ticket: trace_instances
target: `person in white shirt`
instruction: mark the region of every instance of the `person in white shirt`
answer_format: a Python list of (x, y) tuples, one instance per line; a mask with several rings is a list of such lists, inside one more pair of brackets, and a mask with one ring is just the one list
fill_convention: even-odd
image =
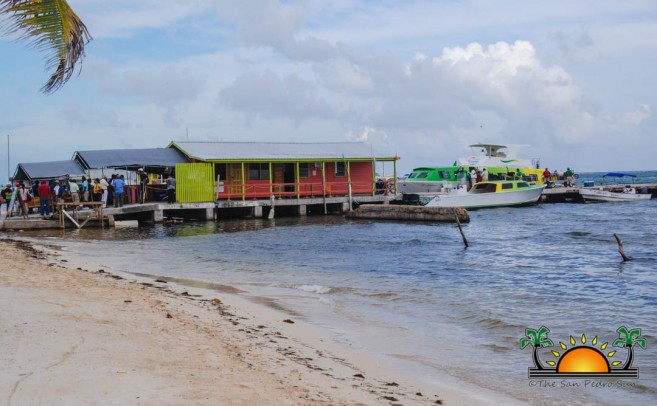
[(107, 176), (103, 175), (100, 181), (100, 186), (102, 191), (102, 195), (101, 200), (103, 204), (103, 208), (107, 207), (106, 206), (108, 194), (108, 187)]

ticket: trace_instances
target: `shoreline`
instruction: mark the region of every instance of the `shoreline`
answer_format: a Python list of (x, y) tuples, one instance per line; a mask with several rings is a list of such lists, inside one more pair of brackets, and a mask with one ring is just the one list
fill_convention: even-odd
[[(139, 368), (102, 375), (101, 379), (107, 386), (103, 393), (73, 390), (69, 397), (59, 398), (67, 403), (115, 400), (116, 393), (134, 398), (122, 398), (126, 403), (157, 403), (180, 404), (192, 401), (196, 404), (215, 404), (219, 402), (270, 404), (275, 393), (277, 404), (475, 404), (504, 402), (521, 403), (515, 399), (463, 383), (457, 388), (438, 387), (409, 381), (406, 377), (392, 371), (380, 360), (351, 351), (333, 343), (321, 329), (265, 304), (252, 302), (225, 286), (190, 287), (125, 272), (106, 272), (90, 262), (78, 263), (45, 246), (37, 248), (29, 242), (6, 238), (0, 245), (5, 258), (12, 258), (12, 268), (0, 273), (0, 290), (13, 311), (7, 321), (3, 315), (4, 339), (17, 354), (9, 354), (14, 365), (1, 382), (9, 404), (34, 400), (28, 390), (34, 383), (33, 374), (57, 375), (57, 386), (40, 385), (40, 400), (50, 402), (60, 386), (74, 386), (77, 371), (102, 360), (81, 351), (82, 347), (101, 346), (104, 353), (115, 348), (138, 359), (147, 355), (150, 368), (157, 369), (156, 373)], [(37, 348), (45, 358), (66, 356), (64, 361), (48, 366), (23, 358), (26, 352), (33, 353), (36, 342), (23, 342), (26, 335), (39, 332), (28, 326), (28, 331), (21, 331), (23, 325), (30, 326), (54, 310), (43, 303), (44, 295), (61, 313), (55, 318), (49, 318), (46, 325), (56, 331), (75, 331), (81, 329), (103, 342), (91, 344), (84, 333), (79, 344), (64, 350), (68, 341), (54, 336), (56, 345), (51, 348)], [(117, 375), (136, 375), (140, 387), (127, 390), (114, 381)], [(173, 363), (193, 376), (182, 387), (169, 358), (172, 352), (180, 357)], [(106, 334), (107, 326), (120, 327), (122, 323), (133, 327), (118, 334)], [(97, 308), (104, 318), (89, 318), (86, 309)], [(154, 347), (145, 337), (159, 344)], [(187, 359), (193, 361), (194, 367), (188, 365)], [(61, 317), (79, 313), (73, 318)], [(53, 371), (65, 368), (66, 373)]]

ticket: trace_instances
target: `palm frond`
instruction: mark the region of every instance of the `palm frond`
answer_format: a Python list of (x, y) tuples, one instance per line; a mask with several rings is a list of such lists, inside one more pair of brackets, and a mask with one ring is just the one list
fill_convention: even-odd
[(5, 14), (9, 16), (9, 23), (8, 32), (20, 33), (20, 39), (31, 40), (34, 47), (51, 52), (46, 63), (48, 69), (54, 72), (41, 90), (45, 93), (50, 93), (58, 89), (70, 79), (74, 72), (77, 64), (85, 56), (84, 47), (92, 38), (85, 25), (70, 7), (65, 0), (0, 0), (0, 14)]

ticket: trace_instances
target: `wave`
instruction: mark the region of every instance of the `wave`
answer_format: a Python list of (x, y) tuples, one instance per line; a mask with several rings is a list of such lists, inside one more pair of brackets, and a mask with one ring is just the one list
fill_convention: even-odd
[(299, 285), (294, 287), (296, 288), (296, 289), (311, 293), (324, 294), (330, 293), (332, 292), (332, 288), (319, 285)]

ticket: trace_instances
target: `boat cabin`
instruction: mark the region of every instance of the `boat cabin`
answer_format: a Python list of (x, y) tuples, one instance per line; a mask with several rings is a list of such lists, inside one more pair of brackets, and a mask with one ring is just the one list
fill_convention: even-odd
[(473, 194), (490, 193), (498, 193), (511, 191), (528, 188), (530, 187), (530, 184), (524, 181), (512, 181), (508, 182), (482, 182), (475, 184), (473, 188), (469, 192)]

